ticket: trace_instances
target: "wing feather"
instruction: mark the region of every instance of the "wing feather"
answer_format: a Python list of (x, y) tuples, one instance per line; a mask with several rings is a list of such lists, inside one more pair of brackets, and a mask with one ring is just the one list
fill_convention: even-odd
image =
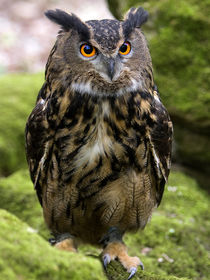
[(154, 169), (156, 173), (157, 181), (157, 187), (156, 185), (157, 193), (157, 201), (158, 205), (160, 204), (162, 197), (164, 189), (165, 183), (167, 182), (170, 170), (171, 165), (172, 143), (173, 126), (167, 111), (161, 102), (156, 98), (155, 101), (152, 105), (152, 112), (156, 117), (156, 121), (153, 126), (149, 133), (150, 148), (151, 150), (153, 161)]
[(27, 122), (25, 131), (26, 145), (26, 154), (29, 167), (30, 175), (35, 188), (37, 192), (37, 195), (41, 205), (42, 203), (42, 184), (39, 182), (44, 179), (41, 173), (47, 169), (47, 164), (46, 160), (50, 149), (52, 145), (52, 140), (54, 132), (50, 127), (47, 117), (47, 110), (49, 98), (49, 94), (47, 94), (47, 86), (45, 82), (40, 91), (38, 96), (36, 105), (29, 117)]

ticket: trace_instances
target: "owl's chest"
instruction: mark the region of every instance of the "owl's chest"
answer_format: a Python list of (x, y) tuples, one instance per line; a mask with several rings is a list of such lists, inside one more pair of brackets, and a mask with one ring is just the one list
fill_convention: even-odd
[(84, 143), (80, 148), (78, 152), (78, 154), (75, 158), (75, 166), (79, 167), (84, 165), (85, 164), (93, 164), (99, 160), (100, 158), (104, 158), (108, 157), (113, 149), (114, 149), (115, 143), (110, 135), (107, 134), (107, 127), (105, 123), (101, 121), (99, 121), (99, 122), (92, 130), (88, 135), (84, 135), (85, 139)]
[(87, 173), (95, 168), (94, 174), (95, 173), (100, 171), (100, 174), (110, 171), (111, 166), (116, 165), (120, 168), (119, 166), (123, 166), (128, 161), (127, 148), (130, 147), (135, 151), (136, 143), (136, 135), (134, 130), (126, 128), (126, 124), (125, 121), (117, 121), (117, 120), (108, 103), (104, 103), (101, 110), (92, 115), (92, 118), (87, 121), (82, 116), (80, 119), (75, 125), (68, 129), (68, 125), (57, 134), (60, 135), (65, 135), (62, 141), (56, 141), (60, 144), (57, 147), (62, 159), (60, 162), (62, 170), (67, 173), (70, 174), (77, 172), (83, 173)]

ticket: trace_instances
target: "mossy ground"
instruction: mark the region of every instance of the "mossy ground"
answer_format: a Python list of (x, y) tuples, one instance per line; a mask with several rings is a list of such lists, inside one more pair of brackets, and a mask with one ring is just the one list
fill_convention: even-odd
[[(178, 279), (197, 279), (208, 280), (210, 273), (210, 258), (209, 250), (210, 222), (208, 212), (210, 198), (199, 187), (195, 181), (180, 172), (172, 172), (160, 207), (154, 213), (151, 221), (144, 230), (133, 234), (127, 234), (125, 238), (130, 254), (139, 256), (145, 265), (145, 272), (138, 271), (136, 279), (161, 280)], [(0, 180), (0, 207), (6, 209), (0, 212), (0, 279), (53, 279), (104, 279), (103, 270), (98, 258), (94, 258), (89, 255), (99, 256), (100, 252), (99, 248), (83, 245), (79, 248), (79, 254), (60, 252), (49, 245), (46, 239), (51, 236), (44, 225), (41, 209), (27, 171), (21, 170), (4, 179)], [(117, 263), (113, 263), (108, 268), (107, 274), (109, 279), (126, 279), (127, 274)]]
[(69, 253), (57, 250), (54, 248), (49, 246), (45, 240), (31, 229), (29, 226), (13, 215), (4, 210), (0, 210), (0, 225), (1, 229), (0, 234), (0, 279), (5, 280), (15, 280), (19, 279), (24, 280), (33, 280), (37, 279), (42, 280), (59, 280), (70, 279), (79, 280), (83, 279), (96, 280), (100, 280), (105, 279), (104, 274), (102, 270), (100, 261), (96, 258), (88, 257), (83, 254), (77, 254)]
[(0, 157), (0, 175), (6, 175), (10, 174), (14, 171), (23, 167), (26, 167), (26, 162), (24, 148), (25, 144), (24, 139), (24, 131), (27, 118), (34, 107), (35, 101), (44, 79), (44, 74), (36, 74), (32, 75), (28, 74), (13, 74), (13, 75), (0, 76), (0, 83), (1, 87), (0, 94)]

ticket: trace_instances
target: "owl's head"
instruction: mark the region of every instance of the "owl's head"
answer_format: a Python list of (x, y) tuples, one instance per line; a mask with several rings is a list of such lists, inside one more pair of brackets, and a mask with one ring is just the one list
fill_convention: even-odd
[(84, 22), (75, 15), (59, 10), (50, 10), (45, 13), (48, 18), (61, 26), (62, 30), (59, 33), (57, 41), (51, 53), (47, 66), (46, 73), (50, 72), (51, 78), (60, 79), (65, 86), (69, 86), (74, 90), (82, 94), (103, 95), (121, 95), (125, 93), (140, 90), (148, 90), (148, 88), (153, 86), (153, 79), (151, 58), (147, 44), (144, 36), (140, 29), (141, 25), (147, 21), (148, 13), (142, 8), (131, 8), (125, 17), (123, 21), (113, 20), (92, 20)]

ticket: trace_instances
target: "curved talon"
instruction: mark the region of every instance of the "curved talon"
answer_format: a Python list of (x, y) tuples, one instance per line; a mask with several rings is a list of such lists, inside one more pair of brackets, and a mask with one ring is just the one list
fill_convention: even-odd
[(135, 274), (137, 270), (138, 269), (134, 267), (130, 269), (130, 274), (127, 280), (130, 280)]
[(139, 264), (142, 270), (144, 270), (144, 266), (142, 262), (140, 260), (140, 264)]
[(103, 257), (103, 264), (105, 269), (106, 269), (108, 264), (109, 264), (111, 260), (111, 256), (110, 258), (109, 254), (105, 254)]
[(52, 238), (48, 239), (48, 240), (51, 246), (53, 246), (57, 243), (55, 238)]

